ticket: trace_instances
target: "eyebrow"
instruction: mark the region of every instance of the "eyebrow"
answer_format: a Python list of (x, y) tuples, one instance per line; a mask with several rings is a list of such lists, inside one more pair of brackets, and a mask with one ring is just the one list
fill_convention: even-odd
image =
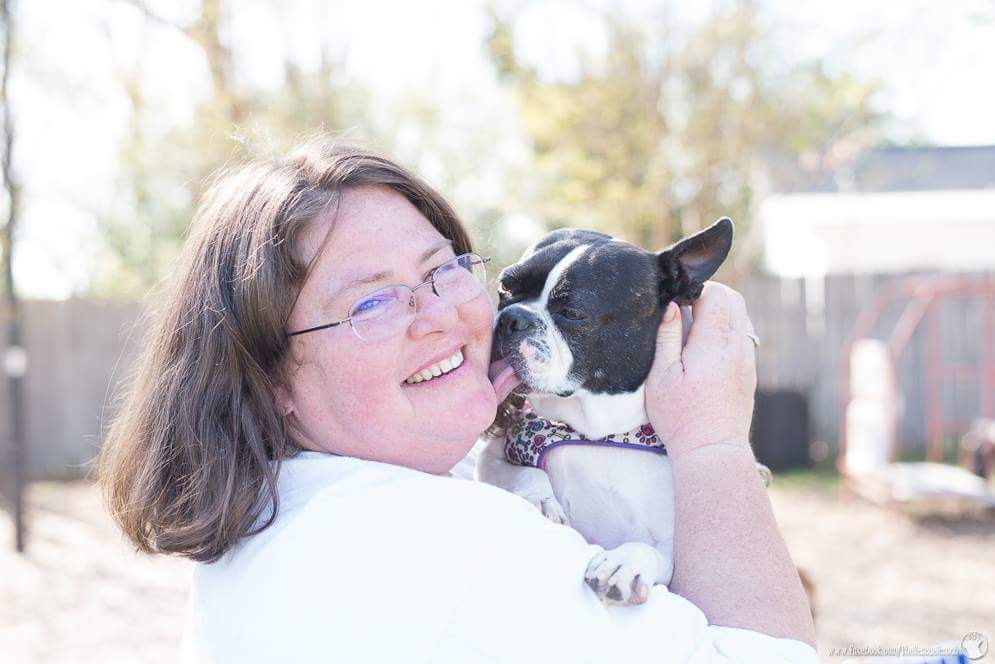
[[(330, 295), (324, 302), (326, 308), (344, 294), (362, 286), (383, 282), (392, 277), (394, 273), (390, 271), (383, 271), (356, 278), (350, 281)], [(427, 249), (421, 254), (418, 260), (419, 265), (423, 264), (442, 250), (453, 245), (452, 240), (445, 240)]]

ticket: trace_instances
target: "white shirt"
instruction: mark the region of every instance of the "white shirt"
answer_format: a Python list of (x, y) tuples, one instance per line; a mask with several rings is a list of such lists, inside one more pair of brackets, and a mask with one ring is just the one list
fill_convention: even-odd
[(242, 541), (216, 563), (196, 565), (183, 640), (183, 662), (282, 663), (298, 662), (511, 663), (608, 662), (818, 662), (814, 649), (799, 641), (774, 638), (747, 630), (710, 626), (698, 608), (661, 586), (654, 587), (646, 605), (606, 608), (584, 582), (584, 570), (599, 548), (586, 543), (573, 529), (550, 522), (523, 499), (494, 487), (469, 480), (435, 476), (398, 466), (309, 452), (283, 463), (279, 481), (280, 509), (274, 525)]

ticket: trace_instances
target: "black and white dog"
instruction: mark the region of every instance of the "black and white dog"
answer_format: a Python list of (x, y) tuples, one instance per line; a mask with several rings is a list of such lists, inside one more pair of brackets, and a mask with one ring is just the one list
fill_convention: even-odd
[(506, 268), (500, 276), (498, 313), (495, 320), (494, 356), (507, 361), (505, 375), (513, 371), (523, 383), (508, 400), (502, 433), (492, 438), (478, 461), (477, 478), (523, 496), (554, 521), (571, 525), (589, 541), (606, 549), (591, 561), (584, 578), (604, 600), (644, 603), (653, 584), (669, 584), (673, 571), (674, 501), (670, 462), (649, 424), (644, 405), (644, 384), (654, 359), (656, 335), (668, 303), (690, 304), (729, 254), (733, 238), (733, 223), (725, 219), (657, 254), (597, 232), (562, 228), (547, 235), (526, 251), (519, 262)]

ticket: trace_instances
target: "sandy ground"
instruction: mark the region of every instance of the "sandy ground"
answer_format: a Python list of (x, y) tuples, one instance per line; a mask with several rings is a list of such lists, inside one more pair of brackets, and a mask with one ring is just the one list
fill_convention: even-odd
[(88, 482), (35, 483), (29, 493), (30, 527), (27, 555), (14, 554), (12, 521), (7, 513), (0, 513), (0, 660), (5, 664), (65, 663), (96, 664), (175, 662), (193, 564), (181, 559), (138, 555), (124, 545), (119, 532), (104, 511), (98, 489)]
[[(831, 484), (777, 477), (771, 494), (775, 510), (796, 561), (816, 583), (820, 650), (826, 660), (843, 662), (827, 656), (829, 646), (870, 646), (927, 645), (959, 640), (967, 632), (978, 631), (995, 640), (995, 520), (976, 518), (964, 520), (912, 519), (859, 502), (838, 500)], [(0, 512), (0, 659), (4, 664), (149, 662), (175, 662), (192, 565), (180, 559), (142, 557), (129, 551), (102, 510), (98, 491), (87, 482), (34, 484), (30, 492), (31, 530), (28, 555), (15, 555), (9, 515)]]
[[(995, 640), (995, 514), (966, 517), (912, 516), (881, 508), (857, 499), (840, 499), (835, 487), (775, 477), (772, 497), (775, 513), (796, 563), (815, 583), (815, 605), (820, 654), (824, 660), (844, 661), (827, 655), (830, 647), (863, 647), (932, 646), (959, 641), (969, 632), (981, 632), (990, 642)], [(987, 656), (995, 662), (995, 652)]]

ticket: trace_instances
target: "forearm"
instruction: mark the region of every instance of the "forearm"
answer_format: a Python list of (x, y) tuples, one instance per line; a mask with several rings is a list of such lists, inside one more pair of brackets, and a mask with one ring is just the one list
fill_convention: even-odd
[(758, 475), (752, 451), (744, 445), (711, 445), (675, 454), (671, 457), (676, 505), (675, 543), (675, 574), (669, 589), (687, 598), (702, 610), (711, 624), (748, 629), (782, 638), (791, 638), (815, 645), (815, 634), (808, 601), (796, 570), (775, 522), (768, 497)]

